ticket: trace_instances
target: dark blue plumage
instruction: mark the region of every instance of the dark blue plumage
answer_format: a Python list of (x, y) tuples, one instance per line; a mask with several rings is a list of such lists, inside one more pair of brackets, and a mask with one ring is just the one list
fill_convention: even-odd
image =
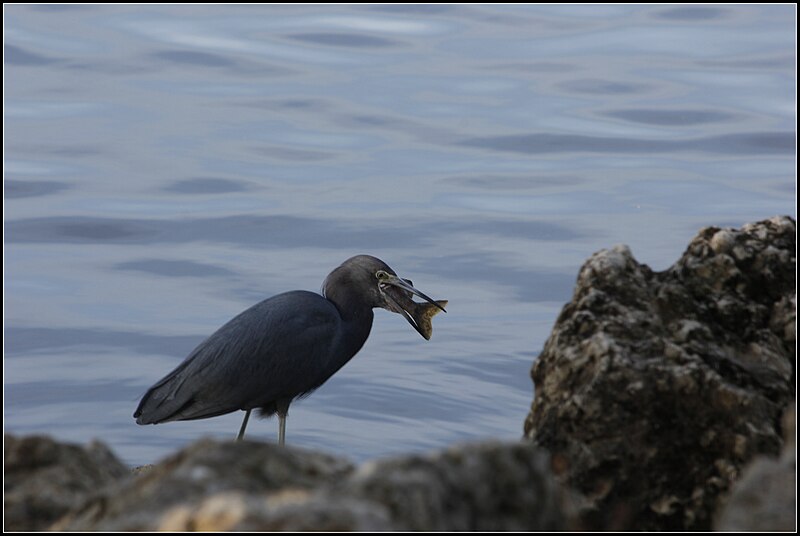
[(239, 436), (243, 435), (251, 411), (258, 408), (264, 416), (278, 414), (280, 421), (280, 443), (284, 442), (286, 413), (292, 400), (309, 394), (325, 382), (359, 351), (368, 337), (373, 321), (373, 308), (382, 307), (402, 314), (422, 333), (414, 322), (387, 290), (392, 287), (411, 292), (440, 307), (400, 277), (381, 260), (367, 255), (360, 255), (347, 260), (325, 279), (322, 295), (306, 291), (291, 291), (271, 297), (253, 306), (232, 319), (204, 341), (176, 368), (147, 391), (134, 414), (137, 424), (152, 424), (171, 421), (208, 418), (240, 410), (247, 411)]

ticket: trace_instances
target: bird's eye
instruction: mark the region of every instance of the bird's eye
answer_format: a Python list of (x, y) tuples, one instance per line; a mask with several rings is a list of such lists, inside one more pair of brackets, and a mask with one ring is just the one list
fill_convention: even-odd
[(376, 276), (378, 280), (384, 280), (388, 278), (388, 274), (384, 271), (382, 270), (380, 270), (376, 272)]

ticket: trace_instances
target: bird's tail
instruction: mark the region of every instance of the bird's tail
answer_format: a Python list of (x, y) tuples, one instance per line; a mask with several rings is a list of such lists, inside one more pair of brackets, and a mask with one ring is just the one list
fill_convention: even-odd
[(187, 393), (182, 395), (180, 389), (187, 376), (182, 373), (187, 363), (184, 362), (149, 389), (142, 398), (134, 414), (137, 424), (155, 424), (180, 419), (180, 413), (189, 407), (194, 403), (193, 397)]
[[(192, 359), (188, 359), (154, 385), (146, 392), (133, 415), (136, 419), (137, 424), (155, 424), (169, 421), (202, 419), (230, 413), (240, 408), (236, 405), (216, 396), (212, 387), (206, 385), (205, 389), (198, 385), (199, 378), (197, 366), (192, 365)], [(188, 379), (188, 384), (184, 386)]]

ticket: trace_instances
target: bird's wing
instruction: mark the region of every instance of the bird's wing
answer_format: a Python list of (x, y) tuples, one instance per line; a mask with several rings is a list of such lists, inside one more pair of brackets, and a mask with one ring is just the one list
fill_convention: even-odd
[(238, 410), (265, 406), (278, 399), (290, 399), (319, 386), (320, 371), (326, 368), (336, 344), (341, 320), (334, 305), (318, 294), (296, 291), (279, 295), (259, 303), (237, 316), (198, 346), (178, 367), (148, 390), (134, 415), (139, 424), (206, 418)]

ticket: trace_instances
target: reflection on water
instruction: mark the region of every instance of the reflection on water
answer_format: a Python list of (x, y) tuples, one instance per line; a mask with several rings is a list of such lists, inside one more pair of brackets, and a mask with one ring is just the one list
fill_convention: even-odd
[[(219, 326), (258, 300), (288, 289), (318, 290), (326, 274), (351, 254), (376, 254), (435, 298), (451, 300), (447, 315), (436, 316), (434, 338), (426, 343), (398, 316), (378, 310), (370, 338), (361, 353), (314, 395), (292, 406), (288, 441), (361, 459), (401, 451), (430, 449), (468, 438), (518, 438), (533, 393), (528, 370), (571, 291), (581, 261), (600, 248), (626, 242), (641, 261), (663, 270), (677, 258), (700, 226), (733, 225), (795, 211), (795, 10), (789, 6), (413, 5), (345, 6), (127, 6), (17, 5), (5, 10), (5, 332), (5, 430), (17, 433), (45, 432), (70, 441), (104, 438), (129, 464), (147, 463), (202, 435), (233, 437), (241, 415), (139, 428), (131, 416), (141, 394)], [(256, 423), (249, 430), (256, 437), (275, 438), (276, 422)]]

